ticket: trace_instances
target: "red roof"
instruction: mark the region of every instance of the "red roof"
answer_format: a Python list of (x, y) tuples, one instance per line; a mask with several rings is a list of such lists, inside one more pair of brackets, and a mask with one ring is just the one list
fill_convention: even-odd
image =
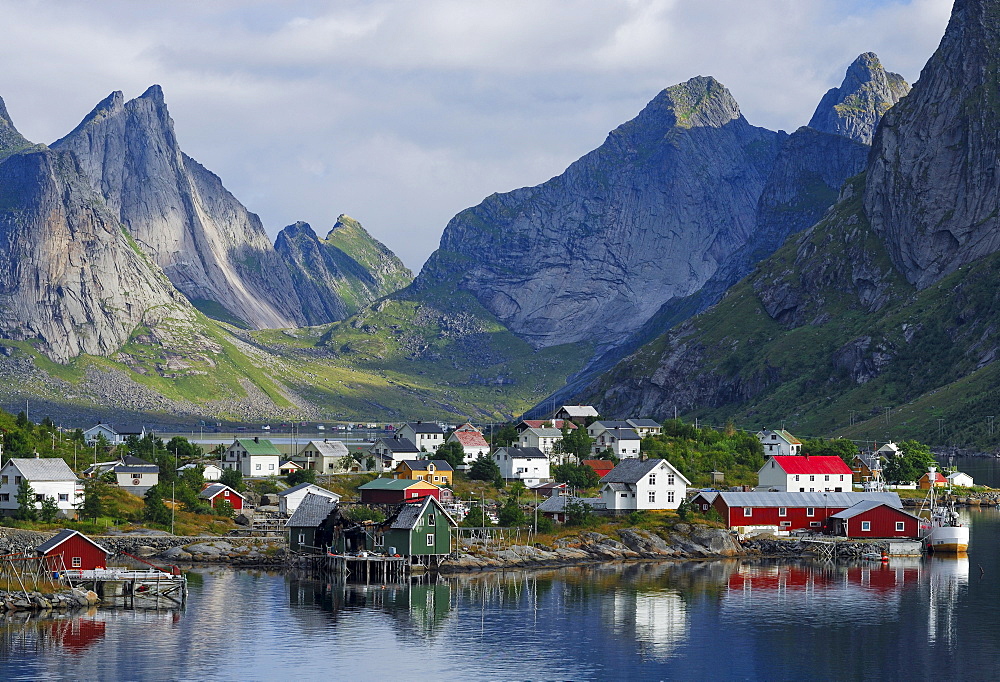
[[(934, 475), (934, 479), (933, 479), (935, 483), (947, 483), (947, 478), (943, 476), (940, 472), (935, 472)], [(921, 480), (926, 479), (930, 480), (931, 473), (929, 472), (924, 474), (921, 478)]]
[(587, 466), (593, 469), (598, 473), (611, 471), (614, 467), (614, 463), (610, 460), (583, 460), (582, 463)]
[(488, 444), (483, 435), (477, 431), (457, 431), (452, 435), (465, 447), (474, 447), (479, 446), (484, 447), (488, 447)]
[(784, 470), (786, 474), (841, 474), (852, 475), (853, 473), (849, 466), (838, 456), (788, 456), (772, 456), (778, 466)]

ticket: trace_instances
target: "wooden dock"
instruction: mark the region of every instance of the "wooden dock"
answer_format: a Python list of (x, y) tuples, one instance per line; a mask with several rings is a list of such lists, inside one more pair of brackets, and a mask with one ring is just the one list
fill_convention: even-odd
[(183, 574), (174, 574), (159, 570), (137, 570), (109, 568), (90, 570), (64, 570), (61, 576), (71, 584), (94, 591), (104, 603), (131, 608), (176, 608), (185, 606), (187, 593), (187, 580)]
[(353, 555), (315, 554), (298, 556), (295, 563), (314, 577), (320, 577), (337, 582), (347, 582), (369, 584), (384, 584), (405, 582), (409, 574), (410, 566), (407, 558), (378, 555), (361, 556)]

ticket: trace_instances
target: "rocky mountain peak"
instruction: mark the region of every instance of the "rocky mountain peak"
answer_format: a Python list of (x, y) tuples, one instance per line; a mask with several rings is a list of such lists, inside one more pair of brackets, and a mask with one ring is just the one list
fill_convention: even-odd
[(25, 148), (32, 144), (18, 132), (6, 109), (4, 101), (0, 97), (0, 161), (10, 154)]
[(865, 210), (875, 231), (881, 236), (894, 263), (910, 282), (923, 289), (968, 263), (1000, 250), (1000, 176), (997, 172), (997, 159), (1000, 154), (1000, 4), (994, 0), (956, 0), (949, 23), (939, 46), (922, 71), (911, 93), (886, 114), (875, 138), (869, 164), (864, 201)]
[(739, 106), (728, 89), (712, 77), (699, 76), (666, 89), (653, 101), (652, 106), (666, 105), (674, 115), (676, 125), (687, 128), (702, 127), (720, 127), (731, 121), (741, 118)]
[(850, 66), (840, 87), (830, 89), (822, 99), (809, 123), (810, 127), (825, 132), (841, 135), (865, 144), (871, 144), (877, 126), (885, 112), (909, 92), (910, 87), (900, 75), (886, 71), (875, 53), (867, 52), (860, 55)]

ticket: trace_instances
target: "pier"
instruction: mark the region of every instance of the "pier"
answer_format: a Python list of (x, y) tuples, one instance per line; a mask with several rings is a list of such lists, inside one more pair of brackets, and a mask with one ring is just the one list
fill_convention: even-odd
[(101, 598), (102, 602), (128, 607), (164, 608), (182, 607), (186, 604), (187, 590), (187, 581), (185, 575), (178, 573), (170, 573), (160, 570), (135, 570), (111, 567), (106, 569), (84, 570), (63, 570), (60, 576), (67, 581), (70, 585), (92, 590)]
[(407, 558), (377, 555), (371, 556), (318, 554), (298, 556), (294, 564), (316, 577), (320, 577), (337, 582), (351, 582), (367, 584), (378, 583), (382, 584), (404, 582), (410, 574), (410, 566)]

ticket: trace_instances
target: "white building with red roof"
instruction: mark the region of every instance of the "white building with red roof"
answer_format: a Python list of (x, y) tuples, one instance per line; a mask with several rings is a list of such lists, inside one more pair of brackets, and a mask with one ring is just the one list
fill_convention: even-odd
[(810, 456), (778, 455), (769, 457), (758, 473), (757, 491), (797, 492), (851, 492), (853, 488), (853, 473), (849, 466), (838, 456)]
[(457, 429), (448, 437), (446, 442), (457, 442), (462, 445), (464, 452), (464, 464), (469, 465), (481, 455), (488, 455), (490, 448), (489, 444), (481, 432), (470, 424), (466, 424), (461, 426)]

